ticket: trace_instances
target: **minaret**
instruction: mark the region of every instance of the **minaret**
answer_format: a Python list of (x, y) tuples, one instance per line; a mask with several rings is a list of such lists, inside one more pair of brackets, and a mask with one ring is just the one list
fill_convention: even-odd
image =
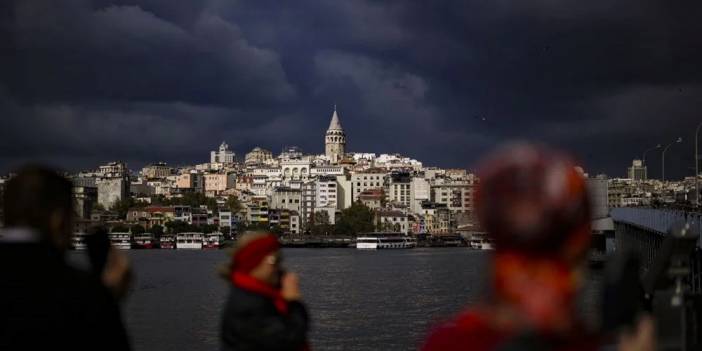
[(331, 161), (331, 163), (336, 164), (344, 157), (345, 153), (346, 137), (343, 129), (340, 123), (335, 104), (331, 121), (325, 137), (325, 154)]

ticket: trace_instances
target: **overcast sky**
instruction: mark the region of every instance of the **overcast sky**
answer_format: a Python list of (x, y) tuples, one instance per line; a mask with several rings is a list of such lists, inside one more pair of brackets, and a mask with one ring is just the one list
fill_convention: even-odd
[[(125, 160), (132, 169), (157, 160), (175, 164), (208, 162), (210, 152), (224, 139), (240, 155), (259, 145), (278, 153), (284, 145), (297, 145), (309, 153), (323, 153), (323, 139), (335, 102), (346, 134), (349, 152), (400, 153), (420, 160), (429, 165), (472, 168), (488, 150), (515, 138), (555, 144), (576, 154), (588, 172), (622, 176), (630, 162), (647, 148), (682, 137), (684, 142), (672, 146), (665, 156), (669, 178), (694, 174), (694, 129), (702, 119), (702, 1), (584, 1), (580, 0), (492, 1), (236, 1), (232, 0), (48, 1), (25, 0), (0, 2), (0, 173), (28, 162), (49, 162), (67, 169), (91, 168), (110, 160)], [(650, 176), (660, 177), (660, 151), (649, 152)]]

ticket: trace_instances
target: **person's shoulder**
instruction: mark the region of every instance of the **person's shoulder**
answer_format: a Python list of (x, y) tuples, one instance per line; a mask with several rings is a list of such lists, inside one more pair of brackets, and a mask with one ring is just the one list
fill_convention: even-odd
[(437, 326), (431, 331), (422, 348), (423, 351), (445, 350), (449, 351), (458, 350), (492, 350), (498, 344), (502, 337), (500, 332), (491, 327), (483, 313), (470, 310), (460, 314), (454, 318)]
[(267, 297), (261, 295), (238, 287), (234, 285), (230, 285), (230, 293), (229, 297), (228, 302), (229, 309), (244, 310), (258, 309), (265, 305), (272, 304)]

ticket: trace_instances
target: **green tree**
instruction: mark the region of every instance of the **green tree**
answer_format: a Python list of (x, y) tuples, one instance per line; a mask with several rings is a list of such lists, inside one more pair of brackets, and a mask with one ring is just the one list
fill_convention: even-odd
[(276, 224), (270, 227), (270, 232), (275, 235), (281, 237), (279, 236), (283, 235), (283, 228)]
[(187, 223), (182, 221), (177, 220), (175, 221), (170, 221), (165, 223), (166, 228), (168, 229), (168, 233), (173, 234), (175, 234), (183, 232), (187, 232), (193, 230), (193, 229), (191, 225)]
[(145, 228), (142, 226), (138, 224), (131, 226), (131, 230), (132, 234), (141, 234), (145, 232)]
[(329, 224), (330, 222), (329, 215), (327, 211), (318, 211), (313, 214), (312, 221), (312, 225), (310, 231), (312, 235), (328, 235), (334, 233), (334, 227)]
[(116, 201), (111, 208), (111, 210), (117, 212), (118, 218), (125, 219), (128, 212), (131, 208), (140, 208), (147, 207), (148, 203), (141, 201), (137, 201), (131, 197), (126, 197)]
[(196, 192), (192, 192), (188, 193), (184, 193), (181, 197), (174, 197), (170, 199), (163, 199), (163, 205), (179, 205), (190, 206), (191, 208), (195, 208), (204, 205), (209, 209), (213, 211), (217, 209), (217, 204), (216, 199), (205, 196), (205, 194)]
[(335, 229), (336, 233), (347, 235), (354, 235), (365, 232), (370, 232), (374, 230), (374, 215), (371, 209), (359, 202), (356, 202), (350, 207), (341, 211), (340, 219), (336, 222)]
[(157, 224), (157, 225), (152, 226), (150, 230), (153, 235), (157, 238), (160, 238), (162, 235), (164, 231), (164, 230), (163, 226)]
[(270, 228), (268, 224), (268, 222), (257, 222), (253, 223), (250, 223), (246, 225), (242, 225), (242, 232), (245, 231), (268, 231)]
[(204, 224), (206, 225), (201, 225), (198, 230), (204, 233), (210, 233), (218, 231), (218, 226), (211, 224)]
[(226, 204), (227, 208), (234, 214), (238, 213), (242, 208), (242, 206), (237, 196), (233, 195), (230, 195), (227, 199)]

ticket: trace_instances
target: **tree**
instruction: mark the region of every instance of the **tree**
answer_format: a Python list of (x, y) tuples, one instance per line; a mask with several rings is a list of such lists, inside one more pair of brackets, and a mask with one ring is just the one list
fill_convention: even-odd
[(327, 235), (333, 232), (333, 227), (329, 224), (330, 222), (329, 215), (327, 211), (318, 211), (313, 214), (312, 221), (312, 225), (310, 229), (312, 235)]
[(341, 211), (340, 219), (336, 222), (335, 229), (336, 233), (348, 235), (354, 235), (365, 232), (370, 232), (374, 230), (374, 215), (371, 209), (359, 202), (356, 202), (350, 207)]
[(270, 227), (270, 232), (275, 235), (279, 237), (283, 234), (283, 229), (277, 224)]
[(204, 233), (210, 233), (218, 231), (218, 226), (211, 224), (204, 224), (199, 227), (198, 230)]
[(185, 193), (180, 197), (174, 197), (170, 199), (163, 198), (159, 198), (158, 201), (163, 205), (167, 206), (178, 205), (189, 206), (192, 208), (196, 208), (205, 205), (209, 209), (213, 211), (217, 209), (217, 204), (216, 199), (205, 196), (203, 193), (195, 192), (191, 192), (189, 193)]
[(121, 219), (125, 219), (128, 212), (131, 208), (140, 208), (147, 207), (148, 203), (141, 201), (137, 201), (131, 197), (126, 197), (116, 201), (115, 202), (110, 210), (117, 212), (118, 217)]
[(145, 232), (145, 228), (142, 226), (138, 224), (131, 226), (131, 230), (132, 234), (141, 234)]
[(170, 221), (165, 223), (166, 228), (168, 229), (168, 233), (175, 234), (183, 232), (193, 231), (197, 229), (198, 228), (193, 228), (193, 226), (185, 222), (177, 220), (173, 221)]
[(160, 238), (163, 234), (164, 230), (163, 226), (157, 224), (157, 225), (152, 226), (150, 230), (153, 235), (157, 238)]
[(242, 232), (247, 231), (268, 231), (270, 228), (268, 224), (268, 222), (256, 222), (254, 223), (250, 223), (246, 225), (241, 224), (241, 230)]
[(233, 195), (230, 195), (227, 199), (226, 204), (227, 208), (232, 212), (232, 214), (238, 213), (242, 208), (242, 206), (237, 196)]

